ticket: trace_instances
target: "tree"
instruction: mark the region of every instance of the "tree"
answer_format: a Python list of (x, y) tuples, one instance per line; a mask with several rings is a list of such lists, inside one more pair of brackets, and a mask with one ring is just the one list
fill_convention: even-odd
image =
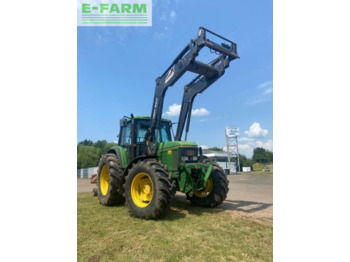
[(253, 163), (252, 159), (250, 159), (243, 155), (239, 154), (240, 170), (241, 171), (243, 171), (243, 169), (241, 168), (246, 167), (251, 167), (251, 170), (253, 170)]
[(266, 153), (267, 163), (272, 163), (273, 161), (273, 152), (267, 151)]
[(85, 139), (85, 140), (78, 143), (79, 145), (92, 146), (93, 144), (94, 143), (90, 140)]
[(269, 163), (273, 162), (273, 152), (271, 152), (263, 148), (259, 147), (258, 147), (254, 149), (253, 154), (253, 158), (252, 158), (254, 162), (265, 163)]
[(105, 146), (107, 143), (107, 141), (105, 140), (99, 140), (92, 145), (97, 148), (98, 148), (102, 151), (104, 150)]
[(217, 151), (223, 151), (223, 149), (221, 148), (215, 147), (211, 147), (213, 148), (208, 148), (208, 150)]
[(95, 143), (90, 140), (85, 140), (78, 143), (77, 148), (77, 168), (79, 169), (84, 168), (93, 167), (97, 166), (99, 161), (100, 157), (104, 154), (112, 147), (118, 145), (114, 143), (110, 143), (105, 140), (99, 140)]
[(79, 169), (81, 168), (94, 167), (98, 165), (98, 162), (101, 155), (100, 156), (100, 151), (99, 149), (92, 146), (78, 145), (77, 156), (77, 168)]

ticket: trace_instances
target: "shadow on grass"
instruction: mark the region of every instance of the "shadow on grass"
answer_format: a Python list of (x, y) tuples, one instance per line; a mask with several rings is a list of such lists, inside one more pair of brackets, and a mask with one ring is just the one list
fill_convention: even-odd
[(204, 213), (219, 213), (224, 211), (229, 210), (237, 211), (247, 213), (255, 213), (273, 206), (273, 203), (264, 203), (249, 201), (239, 201), (225, 200), (220, 206), (213, 208), (204, 208), (192, 205), (187, 199), (186, 201), (186, 196), (182, 195), (176, 195), (172, 204), (170, 212), (162, 219), (165, 220), (174, 220), (178, 219), (185, 218), (187, 214), (196, 215), (200, 216)]

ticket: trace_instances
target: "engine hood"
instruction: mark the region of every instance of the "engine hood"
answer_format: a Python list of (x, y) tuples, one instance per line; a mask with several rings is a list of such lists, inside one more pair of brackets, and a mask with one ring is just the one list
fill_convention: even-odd
[(168, 142), (160, 143), (158, 149), (161, 150), (173, 148), (182, 147), (198, 147), (196, 143), (192, 142), (184, 141), (170, 141), (172, 142)]

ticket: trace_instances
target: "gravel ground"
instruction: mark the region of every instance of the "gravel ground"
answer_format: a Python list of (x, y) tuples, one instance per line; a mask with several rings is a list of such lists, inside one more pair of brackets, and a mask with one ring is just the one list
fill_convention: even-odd
[[(227, 198), (222, 205), (221, 205), (216, 209), (224, 210), (231, 213), (230, 214), (234, 217), (243, 215), (258, 218), (266, 218), (269, 220), (273, 218), (273, 175), (239, 174), (241, 175), (229, 175), (228, 179), (230, 183), (229, 186), (230, 191), (229, 192)], [(97, 184), (90, 184), (90, 179), (77, 179), (77, 193), (90, 192)], [(184, 194), (178, 193), (176, 195), (176, 201), (183, 202), (187, 202)]]
[(77, 179), (77, 193), (90, 192), (91, 192), (94, 187), (97, 187), (96, 184), (91, 184), (91, 180), (89, 179)]

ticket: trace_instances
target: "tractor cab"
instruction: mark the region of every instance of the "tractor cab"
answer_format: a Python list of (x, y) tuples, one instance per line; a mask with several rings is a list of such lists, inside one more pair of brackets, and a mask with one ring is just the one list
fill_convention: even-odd
[[(145, 137), (149, 127), (150, 121), (150, 117), (144, 116), (137, 116), (129, 118), (124, 117), (124, 118), (120, 120), (120, 127), (119, 140), (118, 145), (125, 148), (128, 154), (128, 159), (132, 159), (138, 156), (142, 155), (145, 149)], [(157, 139), (157, 143), (163, 143), (172, 141), (171, 132), (171, 121), (167, 119), (162, 119), (160, 125), (159, 133), (155, 131), (154, 137)]]

